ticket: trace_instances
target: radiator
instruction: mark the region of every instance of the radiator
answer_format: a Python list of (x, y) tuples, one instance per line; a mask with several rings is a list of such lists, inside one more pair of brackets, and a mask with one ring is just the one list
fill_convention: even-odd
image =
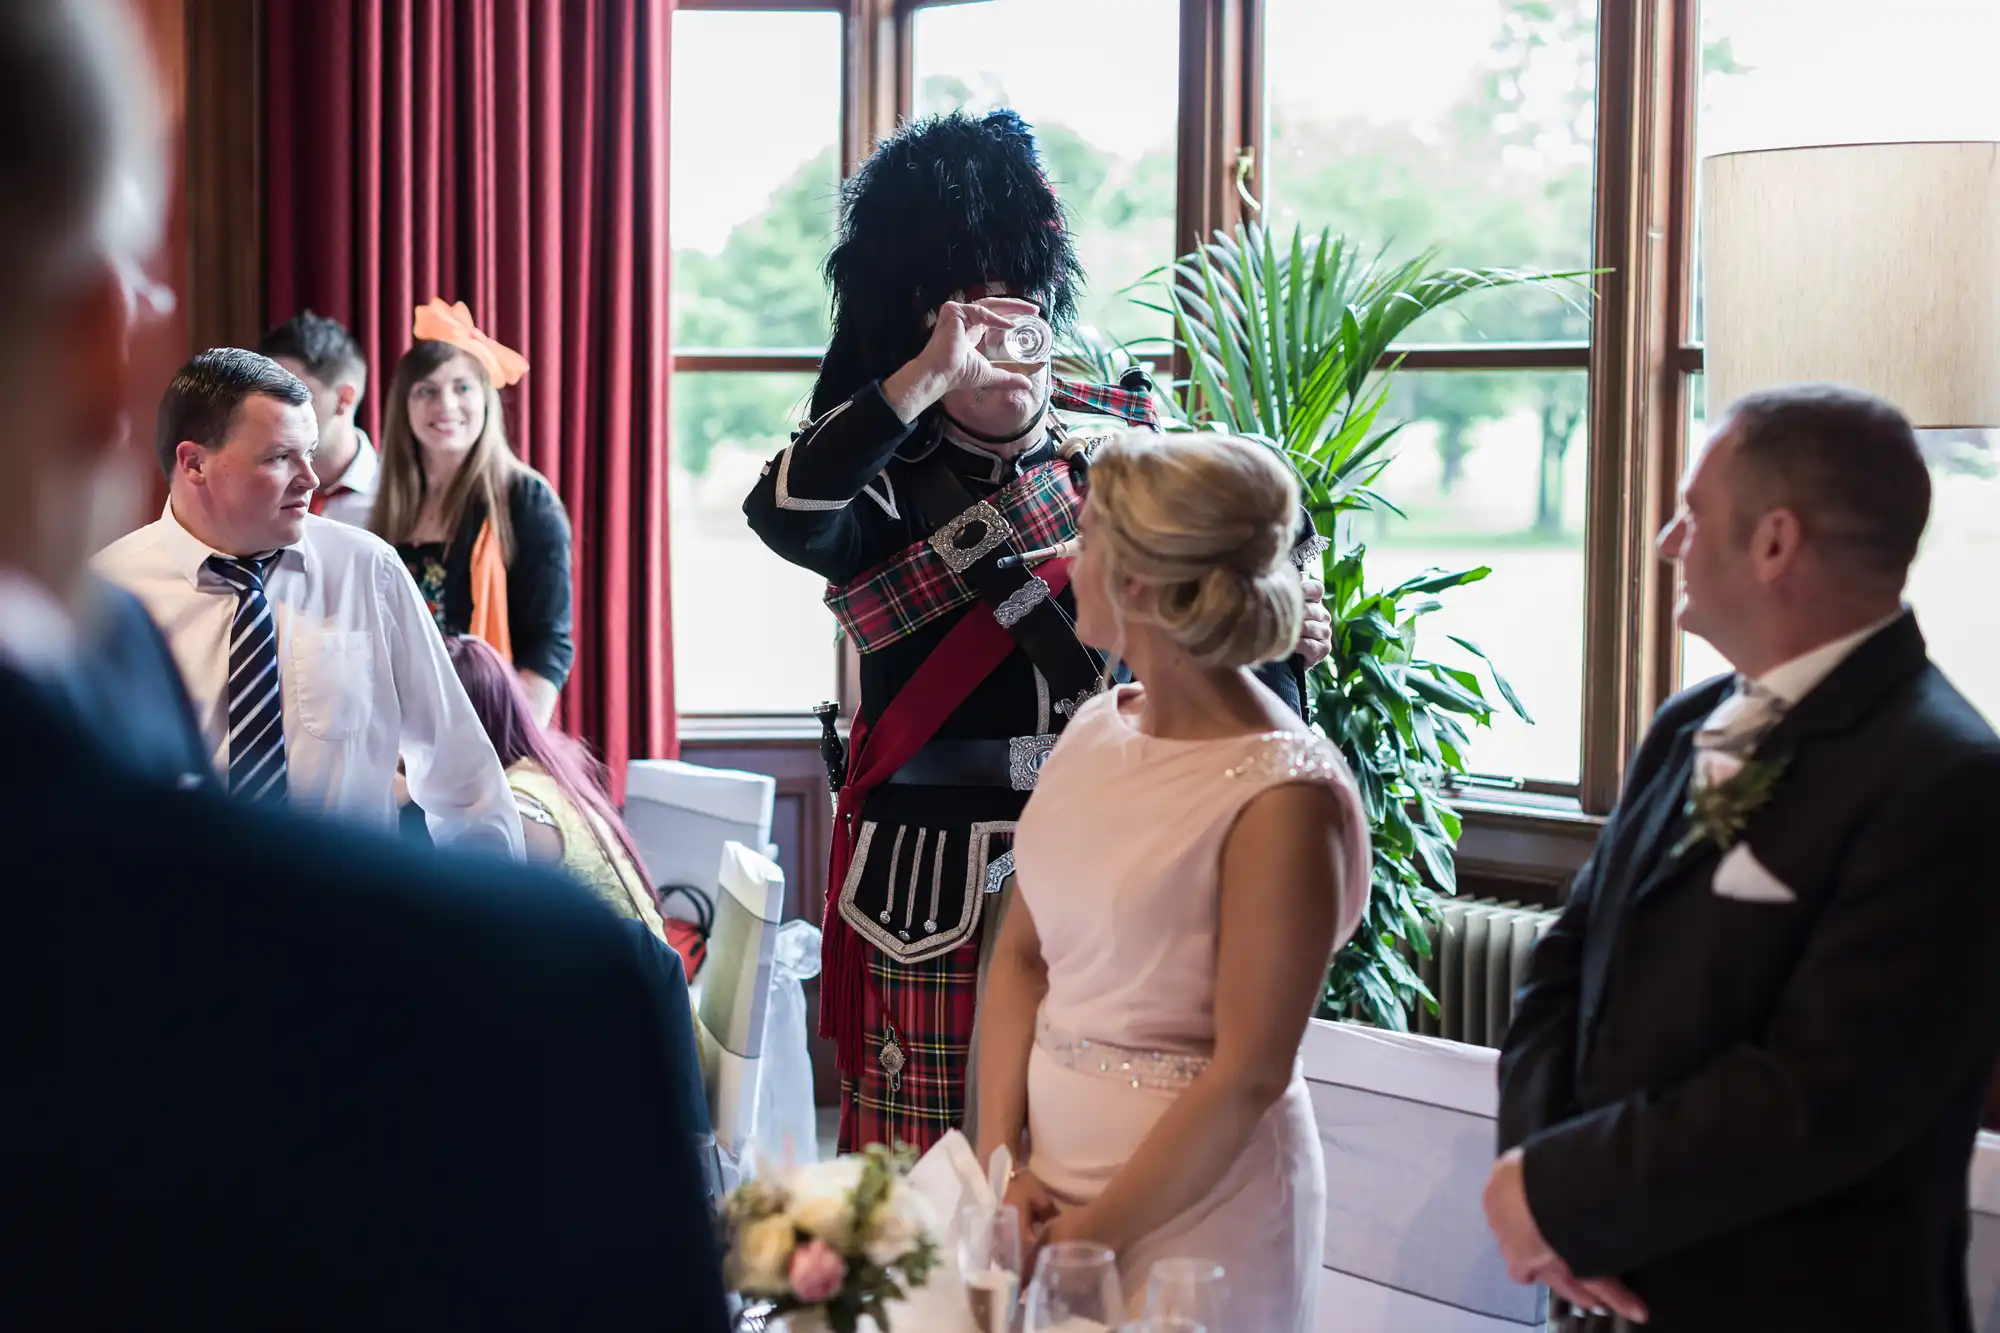
[(1415, 1018), (1418, 1033), (1496, 1049), (1502, 1044), (1516, 991), (1523, 982), (1532, 946), (1556, 919), (1556, 911), (1482, 899), (1452, 899), (1441, 905), (1440, 919), (1430, 933), (1431, 957), (1414, 959), (1419, 973), (1439, 1002), (1435, 1015), (1422, 1008)]

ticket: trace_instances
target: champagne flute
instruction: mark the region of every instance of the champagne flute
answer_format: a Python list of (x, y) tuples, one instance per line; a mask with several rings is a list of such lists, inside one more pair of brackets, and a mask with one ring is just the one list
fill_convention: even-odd
[(1114, 1255), (1108, 1247), (1086, 1242), (1059, 1242), (1042, 1248), (1027, 1296), (1024, 1333), (1107, 1333), (1124, 1319), (1124, 1303)]
[(1225, 1269), (1214, 1261), (1192, 1257), (1164, 1259), (1154, 1264), (1149, 1275), (1145, 1311), (1146, 1322), (1161, 1331), (1199, 1328), (1208, 1333), (1228, 1333), (1225, 1323), (1228, 1296)]
[(991, 1206), (975, 1203), (961, 1209), (955, 1222), (957, 1257), (978, 1333), (1010, 1333), (1020, 1288), (1022, 1263), (1019, 1209), (1012, 1205)]

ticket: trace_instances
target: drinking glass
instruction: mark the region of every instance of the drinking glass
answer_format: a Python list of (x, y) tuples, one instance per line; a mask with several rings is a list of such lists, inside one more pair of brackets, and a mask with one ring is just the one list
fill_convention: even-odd
[(1021, 1241), (1019, 1209), (1012, 1205), (971, 1204), (960, 1210), (954, 1225), (958, 1265), (964, 1279), (977, 1333), (1011, 1333), (1021, 1282)]
[(1024, 1333), (1105, 1333), (1124, 1320), (1124, 1303), (1113, 1252), (1105, 1246), (1084, 1242), (1062, 1242), (1046, 1246), (1040, 1253), (1026, 1299)]
[(1229, 1333), (1225, 1326), (1228, 1298), (1225, 1269), (1214, 1261), (1196, 1258), (1173, 1258), (1155, 1262), (1149, 1275), (1145, 1309), (1145, 1319), (1163, 1333), (1178, 1332), (1190, 1326), (1198, 1326), (1207, 1333)]
[(1053, 334), (1049, 324), (1034, 316), (1022, 316), (1005, 330), (991, 330), (981, 339), (980, 350), (982, 355), (995, 364), (1027, 373), (1049, 361), (1053, 353)]

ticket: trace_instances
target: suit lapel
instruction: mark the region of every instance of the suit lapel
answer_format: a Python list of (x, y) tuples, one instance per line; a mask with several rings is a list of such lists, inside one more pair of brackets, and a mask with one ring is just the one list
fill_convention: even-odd
[[(1788, 768), (1803, 758), (1809, 763), (1812, 743), (1844, 732), (1856, 725), (1885, 693), (1924, 668), (1928, 661), (1924, 641), (1912, 615), (1908, 613), (1856, 648), (1829, 676), (1790, 709), (1759, 743), (1752, 756), (1757, 762), (1783, 762)], [(1674, 849), (1688, 825), (1684, 818), (1676, 818), (1668, 822), (1676, 841), (1654, 846), (1652, 861), (1636, 860), (1631, 863), (1640, 873), (1631, 899), (1633, 906), (1715, 864), (1723, 850), (1705, 836), (1677, 854)], [(1768, 806), (1750, 814), (1745, 833), (1765, 833), (1773, 821), (1783, 822), (1790, 811), (1787, 799), (1790, 785), (1782, 774)], [(1684, 800), (1694, 754), (1690, 735), (1683, 765), (1677, 812)]]
[(1666, 757), (1643, 787), (1627, 792), (1621, 803), (1619, 823), (1629, 822), (1629, 832), (1621, 832), (1599, 853), (1605, 857), (1592, 906), (1592, 928), (1586, 940), (1581, 991), (1584, 1012), (1594, 1012), (1603, 989), (1627, 911), (1638, 891), (1660, 870), (1664, 854), (1683, 827), (1682, 811), (1693, 760), (1693, 735), (1708, 711), (1702, 709), (1694, 719), (1684, 724), (1670, 745)]

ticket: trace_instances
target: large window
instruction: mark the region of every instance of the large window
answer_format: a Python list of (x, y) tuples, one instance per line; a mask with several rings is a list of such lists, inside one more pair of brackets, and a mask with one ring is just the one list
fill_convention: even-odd
[(1444, 606), (1422, 620), (1420, 646), (1425, 655), (1483, 674), (1481, 664), (1452, 642), (1452, 635), (1476, 644), (1507, 675), (1535, 722), (1524, 723), (1502, 709), (1490, 730), (1474, 730), (1468, 763), (1480, 776), (1573, 786), (1579, 777), (1584, 616), (1585, 376), (1582, 372), (1512, 373), (1406, 371), (1393, 406), (1411, 424), (1399, 435), (1400, 451), (1375, 488), (1403, 514), (1377, 514), (1362, 523), (1370, 584), (1388, 587), (1429, 568), (1458, 569), (1485, 566), (1493, 571), (1484, 581), (1438, 595)]
[[(1591, 267), (1597, 0), (1269, 0), (1265, 6), (1265, 162), (1262, 215), (1283, 241), (1296, 229), (1332, 229), (1397, 260), (1431, 249), (1444, 264), (1567, 272)], [(1451, 367), (1453, 344), (1482, 344), (1463, 365), (1516, 367), (1511, 372), (1405, 371), (1391, 410), (1411, 424), (1379, 489), (1408, 514), (1370, 524), (1370, 579), (1391, 583), (1427, 567), (1490, 566), (1487, 581), (1443, 595), (1447, 606), (1425, 622), (1424, 652), (1473, 667), (1448, 636), (1471, 639), (1509, 675), (1536, 721), (1531, 725), (1504, 714), (1473, 736), (1468, 763), (1481, 775), (1573, 788), (1580, 775), (1584, 666), (1587, 289), (1579, 283), (1478, 293), (1413, 327), (1412, 340), (1435, 347), (1423, 364)], [(1329, 69), (1329, 52), (1422, 52), (1421, 59), (1342, 59)], [(1553, 357), (1575, 371), (1533, 371)]]
[[(685, 11), (674, 14), (670, 207), (673, 337), (679, 366), (672, 385), (670, 528), (676, 686), (680, 707), (688, 713), (803, 713), (837, 691), (834, 621), (820, 603), (820, 581), (770, 554), (747, 529), (740, 508), (766, 460), (783, 448), (804, 410), (811, 374), (769, 367), (810, 361), (828, 337), (828, 302), (819, 272), (836, 214), (840, 169), (842, 19), (838, 13), (744, 13)], [(747, 54), (754, 53), (757, 78), (743, 77)]]

